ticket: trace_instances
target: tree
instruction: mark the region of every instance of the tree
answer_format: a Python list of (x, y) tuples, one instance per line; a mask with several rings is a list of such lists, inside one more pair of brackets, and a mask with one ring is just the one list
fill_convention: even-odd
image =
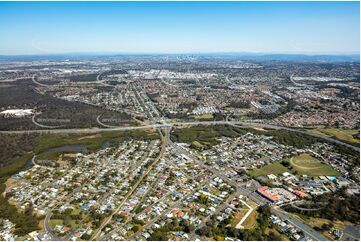
[(283, 166), (288, 167), (290, 166), (290, 162), (286, 160), (282, 160), (281, 163)]
[(211, 229), (209, 226), (204, 226), (200, 228), (195, 232), (198, 234), (198, 235), (207, 237), (211, 237), (212, 234)]
[(324, 223), (321, 227), (321, 228), (323, 231), (327, 231), (331, 229), (333, 226), (332, 224), (328, 223)]
[(159, 230), (158, 230), (154, 232), (149, 239), (151, 241), (163, 241), (167, 240), (167, 238), (166, 233), (163, 232)]

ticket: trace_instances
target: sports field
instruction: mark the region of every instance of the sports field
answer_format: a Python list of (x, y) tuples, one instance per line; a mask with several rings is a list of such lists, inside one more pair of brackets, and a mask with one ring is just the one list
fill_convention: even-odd
[(321, 161), (311, 156), (310, 154), (304, 153), (289, 159), (290, 163), (292, 166), (292, 170), (293, 172), (297, 171), (297, 173), (301, 175), (316, 176), (327, 176), (325, 175), (333, 176), (337, 176), (339, 175), (338, 171), (337, 171), (330, 166), (321, 162)]
[(289, 159), (290, 164), (291, 166), (289, 168), (282, 165), (280, 161), (272, 163), (260, 168), (249, 171), (249, 174), (255, 177), (261, 176), (265, 176), (271, 174), (278, 175), (284, 172), (297, 173), (298, 175), (319, 176), (338, 176), (339, 172), (330, 166), (311, 156), (310, 154), (304, 153), (293, 157)]

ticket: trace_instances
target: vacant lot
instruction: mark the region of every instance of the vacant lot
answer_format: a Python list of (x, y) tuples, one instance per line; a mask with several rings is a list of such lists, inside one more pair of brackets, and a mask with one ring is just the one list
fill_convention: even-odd
[(254, 202), (250, 200), (247, 201), (247, 202), (253, 209), (253, 211), (252, 212), (244, 222), (242, 225), (244, 228), (245, 229), (252, 229), (256, 227), (257, 225), (257, 220), (258, 214), (257, 209), (258, 205)]
[[(242, 225), (243, 227), (243, 229), (252, 229), (256, 227), (257, 223), (257, 219), (258, 213), (256, 210), (258, 205), (254, 202), (252, 200), (248, 200), (247, 203), (248, 204), (253, 208), (253, 210), (249, 215)], [(249, 209), (247, 206), (243, 205), (243, 207), (238, 211), (240, 212), (236, 213), (231, 224), (232, 227), (236, 227), (236, 226), (246, 214), (249, 210)]]

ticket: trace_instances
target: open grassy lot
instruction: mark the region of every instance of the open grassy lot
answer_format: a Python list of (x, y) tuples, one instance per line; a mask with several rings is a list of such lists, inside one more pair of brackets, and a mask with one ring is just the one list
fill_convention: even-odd
[(293, 168), (292, 169), (293, 172), (297, 171), (299, 175), (300, 174), (304, 174), (310, 176), (320, 176), (324, 175), (337, 176), (339, 175), (339, 172), (334, 169), (330, 166), (321, 162), (321, 161), (315, 158), (310, 155), (305, 153), (306, 154), (301, 154), (297, 156), (290, 158), (290, 164), (291, 164)]
[(287, 171), (289, 172), (289, 169), (281, 164), (280, 165), (280, 161), (279, 161), (267, 165), (260, 168), (251, 170), (249, 173), (251, 175), (255, 177), (269, 175), (269, 174), (273, 174), (277, 175)]
[(252, 229), (256, 227), (257, 223), (257, 218), (258, 214), (257, 211), (253, 210), (251, 214), (249, 216), (243, 223), (242, 225), (244, 229)]
[(248, 200), (247, 202), (253, 209), (252, 214), (251, 212), (247, 219), (243, 222), (242, 227), (243, 225), (244, 229), (252, 229), (256, 227), (257, 225), (257, 220), (258, 214), (257, 209), (258, 205), (254, 202), (252, 200)]
[(356, 138), (355, 135), (359, 134), (359, 130), (355, 129), (346, 129), (330, 128), (318, 127), (318, 128), (310, 130), (310, 132), (322, 134), (324, 134), (349, 143), (360, 143), (360, 142), (359, 138)]
[(59, 158), (60, 154), (59, 152), (46, 152), (42, 153), (37, 156), (37, 160), (57, 160)]
[(240, 209), (234, 216), (234, 217), (230, 225), (231, 227), (235, 227), (245, 215), (247, 213), (248, 209), (248, 208), (245, 207), (245, 208)]
[(53, 229), (57, 226), (55, 225), (63, 225), (63, 220), (61, 219), (50, 219), (49, 222), (50, 227)]
[[(256, 210), (257, 210), (257, 204), (250, 200), (248, 200), (247, 203), (248, 204), (254, 209), (243, 223), (242, 225), (244, 229), (252, 229), (256, 227), (257, 223), (257, 218), (258, 214)], [(243, 205), (243, 206), (235, 215), (230, 225), (232, 227), (236, 227), (236, 226), (246, 214), (249, 210), (249, 209), (247, 206)]]

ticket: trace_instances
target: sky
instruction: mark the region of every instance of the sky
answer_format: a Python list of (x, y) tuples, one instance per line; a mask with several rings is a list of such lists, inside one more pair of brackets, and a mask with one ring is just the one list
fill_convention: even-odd
[(360, 9), (359, 2), (0, 2), (0, 55), (75, 53), (85, 52), (98, 53), (194, 53), (229, 52), (286, 53), (320, 53), (337, 54), (358, 53), (360, 44)]

